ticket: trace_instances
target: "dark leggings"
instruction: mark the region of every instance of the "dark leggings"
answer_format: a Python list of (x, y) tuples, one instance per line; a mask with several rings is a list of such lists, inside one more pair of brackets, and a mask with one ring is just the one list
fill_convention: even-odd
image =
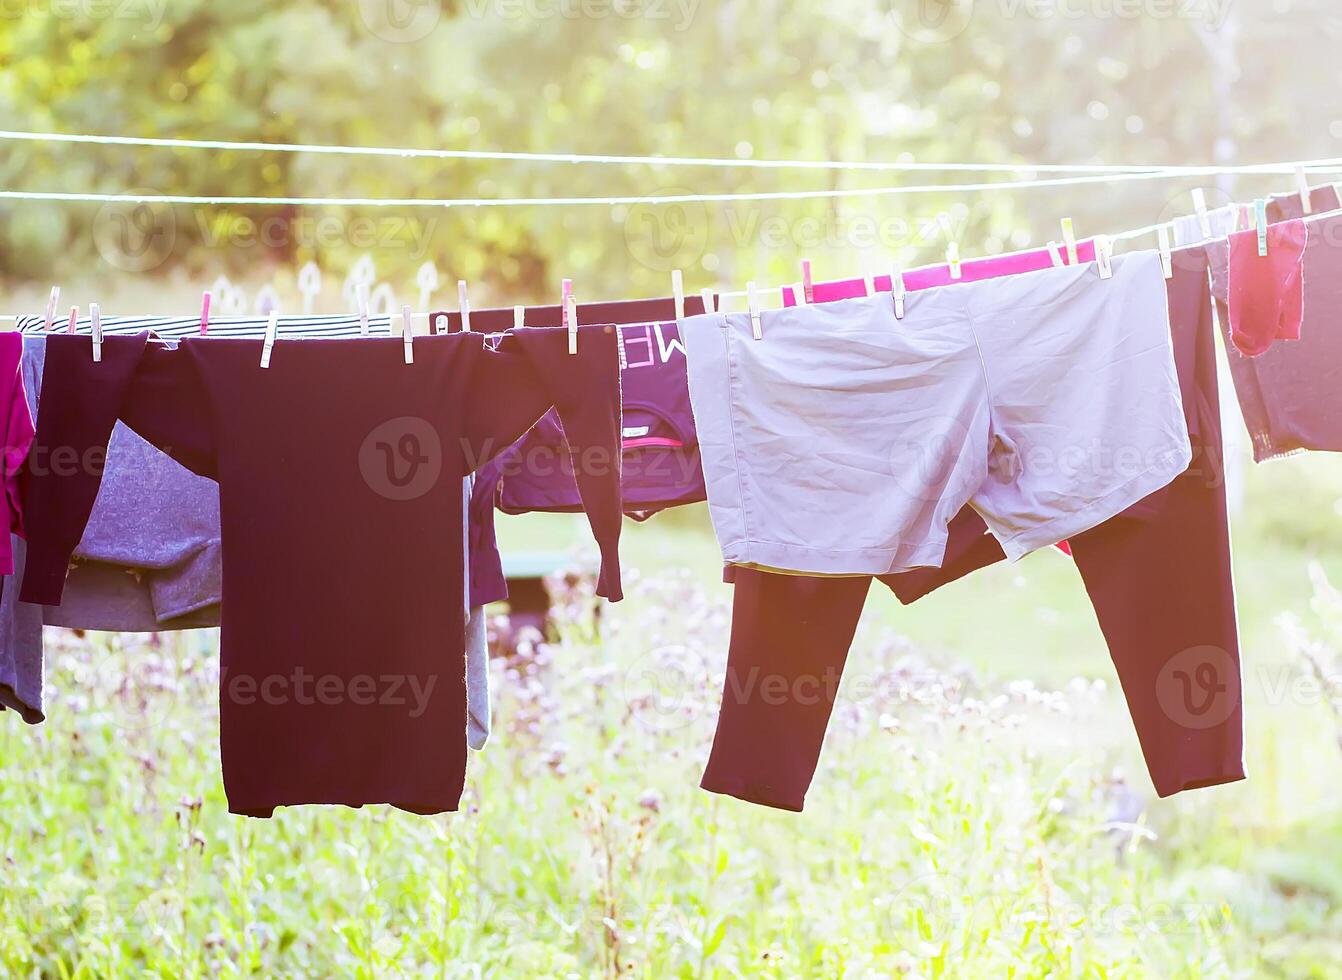
[[(1175, 356), (1194, 455), (1191, 468), (1173, 482), (1105, 523), (1071, 539), (1069, 544), (1112, 656), (1154, 786), (1160, 796), (1243, 778), (1239, 655), (1225, 495), (1215, 355), (1205, 256), (1195, 248), (1181, 250), (1168, 286)], [(871, 578), (819, 578), (736, 568), (733, 618), (726, 679), (715, 738), (701, 786), (707, 790), (782, 809), (801, 810), (817, 763), (836, 691)], [(944, 565), (880, 578), (906, 604), (1005, 556), (977, 513), (967, 507), (952, 520)]]

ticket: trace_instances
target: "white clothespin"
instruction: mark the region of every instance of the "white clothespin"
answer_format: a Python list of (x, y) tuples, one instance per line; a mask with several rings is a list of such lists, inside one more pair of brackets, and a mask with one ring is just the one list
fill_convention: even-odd
[(706, 287), (701, 290), (701, 298), (703, 303), (704, 313), (710, 313), (715, 312), (715, 308), (714, 295), (712, 289)]
[(103, 335), (100, 314), (100, 309), (98, 303), (91, 303), (90, 309), (92, 340), (92, 358), (94, 362), (100, 362), (102, 357), (102, 347)]
[(1068, 264), (1073, 265), (1078, 264), (1079, 260), (1073, 222), (1070, 217), (1064, 217), (1060, 222)]
[(207, 290), (202, 293), (202, 303), (199, 328), (199, 336), (204, 337), (208, 335), (209, 318), (209, 314), (212, 296), (211, 291)]
[(66, 330), (67, 334), (75, 334), (76, 330), (79, 311), (79, 306), (72, 306)]
[(406, 364), (413, 364), (413, 323), (411, 309), (408, 305), (404, 305), (401, 312), (404, 359)]
[(470, 319), (470, 308), (467, 290), (467, 285), (465, 280), (458, 280), (458, 298), (462, 332), (471, 332)]
[(1307, 176), (1304, 167), (1302, 166), (1295, 169), (1295, 178), (1303, 214), (1308, 215), (1313, 213), (1311, 201), (1311, 195)]
[(272, 309), (269, 313), (268, 321), (264, 336), (262, 352), (259, 366), (264, 369), (269, 369), (272, 351), (277, 337), (278, 321), (278, 310)]
[(1257, 233), (1258, 256), (1268, 256), (1268, 230), (1266, 210), (1266, 199), (1259, 198), (1254, 201), (1255, 218)]
[(1191, 193), (1196, 214), (1203, 239), (1210, 239), (1212, 235), (1211, 226), (1206, 204), (1205, 193), (1202, 188), (1194, 188)]
[(876, 292), (874, 276), (871, 269), (871, 263), (867, 254), (863, 253), (861, 257), (861, 262), (862, 276), (864, 283), (865, 296), (873, 296)]
[(1162, 224), (1157, 227), (1158, 244), (1164, 277), (1166, 279), (1171, 279), (1173, 275), (1170, 229), (1170, 225)]
[(370, 336), (369, 313), (369, 303), (368, 284), (359, 281), (355, 286), (360, 324), (360, 337), (366, 337)]
[(1098, 235), (1094, 238), (1097, 269), (1101, 279), (1111, 279), (1113, 274), (1112, 269), (1112, 241), (1107, 235)]
[(561, 281), (561, 322), (568, 335), (568, 351), (570, 355), (577, 354), (577, 309), (573, 294), (573, 280), (566, 278)]
[[(434, 263), (430, 260), (422, 264), (417, 271), (416, 280), (419, 291), (420, 307), (427, 310), (431, 307), (431, 296), (440, 286), (439, 274)], [(463, 286), (463, 281), (459, 281), (459, 293)], [(464, 327), (466, 331), (470, 327)]]
[(437, 335), (441, 333), (447, 333), (450, 325), (450, 318), (444, 313), (431, 314), (431, 319), (429, 325), (429, 333), (432, 335)]
[(1061, 267), (1065, 265), (1060, 249), (1059, 243), (1051, 240), (1046, 244), (1050, 255), (1051, 262), (1054, 267)]
[(50, 293), (45, 315), (44, 330), (49, 333), (53, 328), (55, 310), (58, 302), (60, 290), (60, 286), (53, 286)]
[(802, 292), (804, 299), (799, 301), (809, 305), (814, 303), (814, 292), (811, 263), (809, 259), (801, 259), (802, 283)]
[(321, 271), (315, 262), (309, 261), (300, 268), (297, 278), (298, 288), (303, 297), (303, 313), (312, 314), (315, 303), (315, 299), (321, 290)]
[(752, 329), (752, 335), (755, 340), (762, 340), (762, 329), (759, 305), (755, 281), (749, 281), (746, 286), (749, 312)]
[(803, 283), (795, 283), (791, 288), (795, 303), (799, 306), (804, 306), (808, 305), (807, 292)]
[(672, 290), (675, 318), (679, 320), (685, 318), (685, 302), (682, 269), (673, 269), (671, 273)]
[(890, 273), (892, 294), (894, 299), (895, 315), (897, 319), (902, 319), (905, 314), (906, 285), (902, 272), (897, 264), (892, 264)]
[(946, 259), (951, 280), (959, 280), (962, 276), (961, 260), (959, 254), (958, 243), (952, 242), (948, 244), (946, 252)]
[(513, 308), (513, 326), (515, 330), (524, 326), (525, 314), (525, 307), (521, 305), (515, 305)]

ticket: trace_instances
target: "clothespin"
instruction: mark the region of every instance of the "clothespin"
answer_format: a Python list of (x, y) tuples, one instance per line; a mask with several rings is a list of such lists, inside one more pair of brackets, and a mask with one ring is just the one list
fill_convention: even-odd
[(569, 354), (576, 353), (576, 323), (572, 322), (575, 318), (570, 315), (570, 305), (569, 301), (572, 296), (573, 288), (572, 279), (561, 279), (561, 325), (569, 334)]
[(1203, 240), (1212, 238), (1211, 228), (1204, 191), (1201, 187), (1193, 189), (1191, 193)]
[(447, 332), (450, 321), (445, 314), (439, 313), (432, 316), (429, 326), (429, 332), (432, 336)]
[(672, 289), (675, 317), (678, 320), (685, 318), (685, 304), (682, 269), (673, 269), (671, 273)]
[(809, 305), (814, 303), (814, 292), (811, 263), (809, 259), (801, 259), (802, 283), (802, 289), (805, 303)]
[(1071, 217), (1063, 217), (1060, 222), (1064, 244), (1066, 249), (1067, 263), (1071, 265), (1078, 265), (1079, 259), (1073, 223)]
[(360, 321), (360, 337), (366, 337), (370, 336), (369, 315), (369, 296), (367, 283), (359, 282), (355, 284), (357, 299), (357, 303)]
[[(439, 287), (440, 283), (438, 270), (432, 261), (425, 261), (417, 271), (417, 285), (420, 291), (419, 299), (421, 308), (430, 309), (432, 295)], [(459, 281), (459, 293), (463, 282)], [(469, 327), (463, 327), (464, 330), (469, 330)]]
[(520, 328), (524, 326), (525, 314), (525, 307), (521, 305), (515, 305), (513, 308), (513, 323), (514, 329)]
[(568, 353), (575, 356), (578, 351), (578, 322), (576, 298), (570, 293), (566, 300), (567, 323), (568, 329)]
[(272, 351), (277, 337), (278, 319), (278, 310), (272, 309), (269, 313), (268, 321), (264, 336), (262, 352), (259, 366), (264, 369), (269, 369)]
[(72, 306), (66, 330), (67, 334), (75, 334), (77, 323), (79, 310), (78, 306)]
[(1106, 235), (1099, 235), (1094, 238), (1097, 269), (1101, 279), (1111, 279), (1113, 274), (1112, 269), (1112, 240)]
[(862, 277), (864, 281), (865, 296), (874, 296), (876, 292), (874, 276), (871, 270), (871, 264), (868, 256), (864, 252), (861, 258)]
[(315, 262), (309, 261), (300, 268), (297, 278), (298, 288), (303, 297), (303, 312), (310, 315), (313, 311), (316, 296), (321, 292), (321, 271)]
[(897, 264), (892, 264), (890, 273), (891, 285), (891, 291), (894, 299), (895, 315), (897, 319), (903, 319), (905, 312), (906, 285), (902, 272)]
[(59, 297), (60, 290), (59, 286), (53, 286), (50, 293), (45, 315), (44, 330), (49, 333), (53, 328), (55, 310)]
[(1170, 231), (1170, 226), (1166, 224), (1157, 225), (1158, 244), (1164, 277), (1166, 279), (1171, 279), (1173, 275), (1173, 270)]
[(759, 305), (755, 281), (748, 281), (746, 286), (749, 312), (752, 329), (752, 335), (755, 340), (762, 340), (762, 329)]
[(102, 355), (102, 347), (103, 335), (100, 314), (100, 309), (98, 303), (91, 303), (90, 309), (92, 340), (92, 358), (94, 362), (100, 362)]
[(413, 332), (411, 308), (407, 305), (403, 305), (401, 313), (404, 359), (406, 364), (413, 364)]
[(707, 313), (715, 312), (715, 307), (713, 291), (706, 287), (701, 290), (701, 297), (703, 304), (704, 312)]
[(1295, 169), (1295, 178), (1303, 214), (1308, 215), (1313, 213), (1311, 201), (1311, 195), (1307, 176), (1304, 167), (1300, 166)]
[(803, 283), (796, 283), (791, 287), (794, 299), (797, 305), (802, 306), (809, 305), (807, 291)]
[(1060, 249), (1059, 244), (1055, 241), (1050, 240), (1047, 245), (1053, 267), (1061, 267), (1065, 265)]
[(1257, 233), (1258, 253), (1260, 257), (1268, 255), (1268, 244), (1266, 204), (1266, 199), (1259, 198), (1254, 201), (1255, 218)]
[(462, 332), (471, 332), (470, 319), (470, 307), (467, 292), (467, 285), (465, 280), (458, 280), (458, 298)]
[(208, 289), (202, 293), (202, 303), (199, 328), (199, 336), (203, 337), (207, 336), (209, 323), (209, 316), (212, 294)]

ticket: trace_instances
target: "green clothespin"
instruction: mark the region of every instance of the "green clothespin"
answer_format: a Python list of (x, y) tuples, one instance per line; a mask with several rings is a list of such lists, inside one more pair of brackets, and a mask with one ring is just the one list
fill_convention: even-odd
[(1257, 198), (1254, 203), (1258, 245), (1258, 253), (1260, 257), (1267, 256), (1268, 252), (1267, 218), (1266, 211), (1267, 202), (1265, 198)]

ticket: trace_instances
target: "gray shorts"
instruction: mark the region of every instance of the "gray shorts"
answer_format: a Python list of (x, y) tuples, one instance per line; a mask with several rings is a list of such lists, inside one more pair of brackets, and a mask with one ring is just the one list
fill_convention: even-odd
[(1168, 483), (1189, 466), (1191, 452), (1172, 352), (1165, 284), (1157, 252), (1140, 252), (1114, 257), (1112, 279), (1100, 280), (1095, 264), (1062, 267), (909, 293), (904, 318), (896, 319), (891, 293), (762, 313), (762, 340), (753, 339), (749, 313), (707, 314), (681, 320), (681, 336), (687, 347), (690, 390), (713, 522), (726, 562), (815, 574), (883, 574), (942, 564), (949, 520), (967, 502), (979, 512), (1012, 560), (1097, 525)]

